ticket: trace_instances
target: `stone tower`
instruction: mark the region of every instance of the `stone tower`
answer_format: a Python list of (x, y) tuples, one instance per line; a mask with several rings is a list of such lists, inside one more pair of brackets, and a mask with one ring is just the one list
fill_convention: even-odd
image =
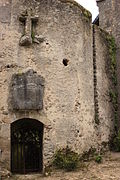
[[(120, 1), (118, 0), (97, 0), (97, 4), (99, 8), (99, 23), (100, 27), (111, 34), (112, 34), (115, 39), (117, 47), (116, 57), (117, 63), (117, 80), (118, 96), (118, 117), (120, 117)], [(120, 127), (120, 122), (119, 125)]]

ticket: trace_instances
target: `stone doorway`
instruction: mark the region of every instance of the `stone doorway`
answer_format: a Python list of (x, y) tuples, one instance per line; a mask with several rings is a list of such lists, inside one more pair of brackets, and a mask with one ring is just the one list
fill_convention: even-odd
[(11, 124), (11, 172), (14, 173), (24, 174), (28, 173), (37, 172), (41, 172), (43, 168), (43, 157), (42, 153), (43, 145), (43, 124), (40, 122), (36, 120), (32, 119), (21, 119), (16, 121)]

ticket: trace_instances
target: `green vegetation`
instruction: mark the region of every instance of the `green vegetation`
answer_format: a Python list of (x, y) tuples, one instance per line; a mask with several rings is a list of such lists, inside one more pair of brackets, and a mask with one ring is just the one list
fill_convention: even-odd
[(109, 92), (110, 101), (112, 102), (114, 114), (114, 126), (115, 132), (113, 137), (110, 142), (110, 146), (111, 150), (118, 151), (120, 151), (120, 130), (118, 128), (118, 117), (117, 113), (118, 109), (118, 98), (117, 87), (117, 83), (116, 66), (116, 47), (115, 40), (112, 36), (108, 35), (107, 38), (108, 46), (109, 46), (110, 62), (110, 69), (112, 81), (113, 84), (111, 90)]
[(102, 162), (102, 156), (100, 155), (96, 155), (95, 158), (95, 162), (100, 163)]
[(116, 47), (115, 40), (112, 36), (107, 33), (104, 33), (106, 38), (109, 50), (110, 64), (110, 73), (112, 81), (111, 90), (110, 88), (109, 94), (110, 100), (112, 104), (113, 108), (114, 116), (114, 127), (115, 131), (113, 136), (110, 141), (110, 149), (114, 151), (120, 152), (120, 129), (118, 127), (118, 117), (117, 113), (118, 109), (118, 98), (117, 85), (117, 81), (116, 66), (117, 68), (116, 63)]
[(102, 152), (98, 153), (96, 149), (91, 147), (89, 150), (89, 151), (84, 152), (81, 158), (79, 159), (83, 161), (88, 161), (93, 160), (98, 163), (101, 163), (102, 161), (102, 155), (101, 157)]
[(115, 87), (117, 85), (117, 81), (116, 70), (116, 48), (115, 39), (111, 36), (109, 35), (108, 34), (106, 38), (108, 43), (109, 48), (110, 60), (110, 67), (112, 79), (112, 81)]
[(79, 160), (79, 155), (71, 150), (68, 146), (66, 148), (57, 150), (54, 156), (53, 163), (53, 165), (59, 169), (63, 169), (67, 171), (71, 171), (75, 170), (78, 166)]
[(67, 146), (66, 148), (61, 149), (57, 150), (54, 156), (53, 155), (53, 160), (52, 164), (55, 168), (62, 169), (68, 171), (72, 171), (77, 169), (78, 168), (85, 168), (85, 162), (92, 160), (93, 160), (98, 163), (101, 163), (102, 162), (102, 158), (101, 153), (97, 153), (96, 149), (95, 148), (91, 148), (87, 151), (83, 152), (82, 156), (81, 156), (78, 154), (74, 152)]
[(91, 17), (91, 13), (85, 9), (82, 10), (84, 17), (85, 15), (86, 20), (89, 20)]
[(109, 93), (110, 99), (113, 105), (114, 111), (117, 111), (118, 106), (117, 99), (118, 95), (117, 92), (110, 90)]
[[(112, 80), (113, 85), (112, 86), (111, 90), (109, 91), (110, 101), (112, 102), (114, 114), (115, 132), (116, 135), (115, 136), (115, 139), (118, 132), (118, 118), (117, 114), (118, 108), (118, 103), (117, 98), (118, 100), (117, 86), (117, 82), (116, 67), (116, 47), (115, 40), (112, 36), (108, 35), (107, 35), (106, 39), (107, 39), (109, 49), (110, 59), (110, 72)], [(113, 142), (115, 142), (114, 139), (113, 137)]]
[(117, 85), (117, 81), (116, 68), (117, 67), (116, 62), (116, 45), (114, 37), (102, 29), (100, 29), (102, 34), (103, 38), (107, 40), (106, 41), (109, 51), (110, 66), (110, 72), (112, 79), (113, 85), (116, 86)]

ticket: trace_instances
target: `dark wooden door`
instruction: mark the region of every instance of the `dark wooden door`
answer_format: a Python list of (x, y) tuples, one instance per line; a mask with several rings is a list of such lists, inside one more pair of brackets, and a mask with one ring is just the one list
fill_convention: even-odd
[[(43, 125), (39, 122), (36, 126), (34, 121), (30, 119), (21, 119), (23, 120), (19, 120), (11, 125), (11, 171), (14, 173), (21, 173), (23, 174), (35, 172), (41, 172), (42, 170), (43, 163), (42, 154), (42, 148), (43, 130)], [(39, 127), (38, 125), (39, 124)]]

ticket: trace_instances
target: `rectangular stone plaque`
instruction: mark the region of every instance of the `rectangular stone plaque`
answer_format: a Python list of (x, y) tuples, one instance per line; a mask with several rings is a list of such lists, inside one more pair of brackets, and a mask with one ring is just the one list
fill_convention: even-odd
[(20, 74), (14, 74), (12, 77), (12, 79), (10, 87), (10, 107), (14, 110), (39, 110), (43, 108), (43, 102), (44, 84), (44, 80), (41, 76), (36, 74), (33, 70), (29, 70), (28, 72)]

